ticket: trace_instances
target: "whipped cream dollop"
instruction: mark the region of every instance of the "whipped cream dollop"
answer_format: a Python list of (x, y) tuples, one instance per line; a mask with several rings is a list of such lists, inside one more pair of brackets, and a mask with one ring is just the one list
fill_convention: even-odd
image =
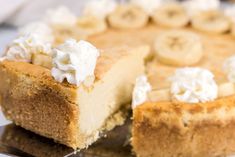
[(30, 34), (26, 35), (20, 36), (16, 39), (14, 40), (13, 41), (9, 46), (4, 57), (0, 60), (8, 60), (24, 62), (31, 62), (32, 58), (32, 54), (40, 53), (41, 54), (45, 54), (49, 55), (51, 52), (51, 44), (43, 41), (41, 39), (37, 34)]
[(227, 6), (224, 10), (225, 15), (231, 18), (232, 22), (235, 23), (235, 4)]
[(171, 85), (171, 93), (173, 97), (179, 101), (190, 103), (194, 103), (211, 101), (217, 98), (218, 94), (218, 87), (214, 79), (214, 76), (209, 70), (200, 68), (192, 68), (186, 67), (188, 68), (181, 68), (176, 70), (174, 76), (170, 77)]
[(168, 1), (170, 0), (164, 0), (166, 1), (162, 0), (132, 0), (129, 2), (132, 2), (130, 3), (138, 6), (144, 9), (148, 14), (152, 14), (156, 8), (157, 9), (162, 3), (163, 5), (163, 2)]
[(48, 42), (53, 43), (54, 39), (53, 32), (50, 26), (43, 22), (39, 21), (35, 22), (33, 22), (28, 24), (24, 26), (18, 30), (20, 36), (33, 34), (37, 34), (38, 38), (41, 38), (39, 39), (45, 42)]
[(223, 66), (223, 70), (226, 74), (229, 81), (233, 83), (235, 83), (235, 55), (233, 56), (232, 56), (225, 60)]
[(138, 77), (137, 76), (135, 85), (132, 95), (132, 108), (134, 108), (139, 105), (145, 102), (146, 101), (148, 96), (147, 95), (150, 90), (151, 92), (151, 86), (147, 79), (148, 78), (144, 75)]
[(87, 2), (84, 8), (83, 13), (85, 15), (94, 16), (98, 18), (102, 19), (106, 18), (108, 14), (112, 12), (116, 9), (117, 3), (115, 0), (94, 0)]
[(203, 0), (187, 0), (181, 3), (183, 4), (183, 5), (190, 15), (193, 15), (201, 11), (212, 10), (219, 9), (220, 7), (220, 0), (205, 0), (207, 1)]
[(77, 20), (77, 19), (76, 15), (71, 12), (68, 8), (64, 6), (61, 6), (55, 9), (51, 9), (47, 11), (44, 19), (45, 22), (53, 26), (58, 26), (56, 25), (63, 26), (74, 26), (76, 24)]
[(66, 79), (70, 84), (74, 84), (78, 86), (83, 82), (89, 77), (94, 76), (95, 67), (96, 67), (97, 58), (99, 57), (100, 53), (93, 45), (87, 42), (82, 40), (78, 42), (77, 41), (73, 39), (68, 39), (70, 40), (67, 40), (61, 45), (54, 49), (53, 50), (52, 61), (53, 59), (53, 67), (51, 72), (53, 77), (59, 82), (63, 82)]

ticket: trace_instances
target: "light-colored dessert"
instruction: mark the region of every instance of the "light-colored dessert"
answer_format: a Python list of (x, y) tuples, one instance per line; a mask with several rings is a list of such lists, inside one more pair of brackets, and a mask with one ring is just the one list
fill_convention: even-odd
[[(69, 36), (63, 36), (61, 32), (54, 33), (56, 43), (51, 43), (52, 53), (41, 53), (28, 51), (26, 63), (11, 61), (3, 61), (0, 68), (2, 83), (1, 100), (3, 104), (3, 110), (7, 116), (22, 126), (44, 136), (52, 138), (73, 148), (83, 148), (90, 144), (98, 138), (98, 133), (107, 130), (120, 123), (120, 115), (108, 121), (108, 117), (121, 110), (122, 104), (127, 103), (132, 94), (133, 117), (132, 140), (133, 151), (138, 157), (179, 156), (223, 156), (235, 154), (234, 145), (233, 121), (234, 115), (234, 68), (235, 62), (232, 57), (235, 51), (234, 39), (230, 33), (232, 29), (229, 17), (218, 10), (218, 0), (210, 0), (211, 6), (205, 6), (201, 5), (203, 1), (199, 1), (193, 12), (186, 11), (181, 4), (177, 4), (177, 8), (164, 8), (162, 1), (148, 1), (154, 5), (147, 7), (147, 3), (140, 0), (133, 0), (130, 4), (114, 5), (96, 16), (90, 11), (69, 26), (62, 25), (64, 30), (71, 30), (71, 36), (82, 37), (75, 33), (80, 29), (88, 41), (100, 49), (104, 48), (105, 52), (99, 52), (93, 46), (83, 47), (84, 42), (68, 41), (57, 47), (58, 41), (63, 42)], [(158, 11), (168, 14), (176, 10), (180, 12), (180, 18), (172, 18), (162, 15), (160, 21), (154, 21)], [(146, 68), (145, 75), (143, 69), (143, 59), (148, 50), (140, 45), (149, 45), (151, 52)], [(24, 55), (19, 57), (11, 51), (13, 60), (25, 59)], [(97, 9), (104, 8), (108, 2), (104, 0)], [(32, 120), (32, 114), (38, 115), (36, 122)], [(53, 128), (48, 129), (43, 123), (50, 124)], [(55, 28), (48, 22), (53, 30), (62, 24), (57, 23)], [(81, 18), (86, 18), (85, 22), (78, 23)], [(131, 85), (136, 80), (136, 85), (133, 89)], [(96, 19), (90, 21), (89, 16)], [(30, 111), (25, 105), (31, 106)], [(178, 27), (173, 30), (168, 27)], [(128, 45), (120, 49), (111, 47), (122, 47)], [(98, 20), (102, 23), (93, 22)]]
[(98, 50), (88, 43), (81, 41), (78, 43), (74, 40), (68, 40), (63, 44), (53, 49), (52, 61), (53, 63), (51, 70), (43, 67), (25, 62), (6, 60), (0, 63), (0, 92), (2, 109), (6, 117), (18, 125), (44, 136), (51, 138), (58, 142), (74, 148), (85, 148), (99, 138), (99, 133), (112, 129), (114, 126), (122, 124), (125, 118), (120, 113), (120, 109), (125, 105), (131, 101), (131, 96), (134, 82), (136, 77), (144, 73), (144, 59), (147, 55), (149, 50), (147, 46), (139, 46), (135, 48), (122, 47), (104, 50), (99, 53)]

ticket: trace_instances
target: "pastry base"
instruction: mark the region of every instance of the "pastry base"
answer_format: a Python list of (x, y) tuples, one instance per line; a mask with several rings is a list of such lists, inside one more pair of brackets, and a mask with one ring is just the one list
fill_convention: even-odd
[(234, 133), (235, 125), (235, 96), (231, 96), (208, 103), (192, 105), (178, 102), (172, 102), (146, 103), (137, 107), (134, 111), (133, 116), (132, 141), (133, 150), (134, 150), (138, 157), (170, 157), (174, 156), (187, 157), (220, 157), (235, 154), (235, 131)]

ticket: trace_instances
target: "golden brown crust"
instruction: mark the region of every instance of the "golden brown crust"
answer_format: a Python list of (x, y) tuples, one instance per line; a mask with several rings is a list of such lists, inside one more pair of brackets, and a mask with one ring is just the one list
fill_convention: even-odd
[(135, 153), (140, 157), (168, 157), (172, 156), (193, 157), (224, 156), (235, 154), (235, 135), (234, 131), (235, 127), (235, 96), (230, 96), (212, 102), (196, 104), (197, 105), (178, 102), (172, 102), (146, 103), (134, 109), (132, 135), (132, 143)]
[[(16, 124), (47, 137), (56, 139), (57, 141), (65, 144), (75, 148), (79, 144), (75, 137), (77, 136), (77, 124), (78, 116), (79, 112), (76, 104), (73, 103), (74, 99), (76, 95), (75, 89), (66, 85), (60, 84), (53, 81), (51, 77), (49, 77), (47, 69), (25, 63), (4, 62), (5, 63), (0, 64), (0, 76), (1, 74), (0, 83), (0, 92), (2, 99), (1, 106), (2, 104), (2, 109), (6, 117), (13, 120)], [(31, 66), (35, 67), (35, 71), (30, 68)], [(47, 128), (50, 124), (50, 129)]]

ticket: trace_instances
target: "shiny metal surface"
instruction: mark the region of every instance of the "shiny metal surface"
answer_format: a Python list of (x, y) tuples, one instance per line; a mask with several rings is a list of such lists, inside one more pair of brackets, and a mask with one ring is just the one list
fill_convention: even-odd
[(63, 157), (61, 156), (68, 157), (132, 157), (131, 148), (129, 144), (129, 139), (130, 121), (127, 121), (124, 126), (117, 127), (112, 131), (108, 133), (102, 138), (93, 145), (87, 149), (75, 152), (74, 150), (63, 145), (53, 142), (53, 140), (42, 137), (33, 133), (13, 124), (11, 124), (0, 127), (0, 153), (8, 155), (14, 157), (14, 156), (19, 157), (29, 157), (33, 156), (42, 157)]

